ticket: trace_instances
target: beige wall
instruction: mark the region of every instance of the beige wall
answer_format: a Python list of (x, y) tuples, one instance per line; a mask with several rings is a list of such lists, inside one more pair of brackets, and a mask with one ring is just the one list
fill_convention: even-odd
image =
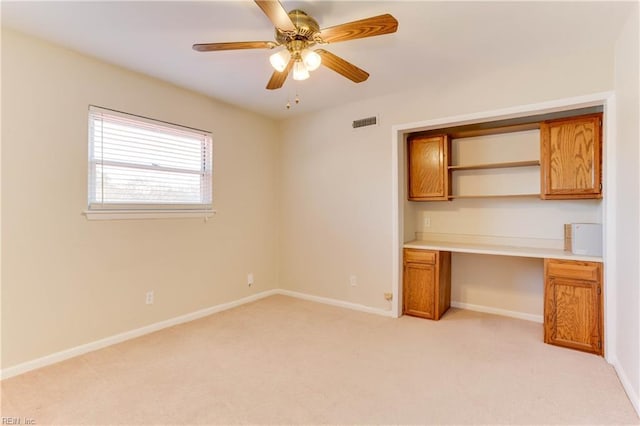
[[(283, 287), (317, 295), (345, 300), (383, 309), (391, 309), (390, 303), (384, 300), (383, 293), (392, 291), (392, 224), (391, 129), (394, 125), (509, 107), (611, 90), (613, 86), (613, 56), (611, 50), (599, 50), (517, 64), (510, 67), (491, 70), (474, 69), (463, 75), (456, 74), (455, 81), (438, 81), (437, 85), (425, 80), (425, 85), (412, 91), (376, 98), (294, 118), (283, 122), (282, 175), (280, 283)], [(491, 288), (486, 287), (483, 298), (479, 299), (468, 292), (466, 302), (486, 305), (490, 297), (503, 309), (528, 310), (535, 314), (541, 313), (541, 305), (530, 301), (497, 301)], [(380, 126), (351, 130), (351, 120), (380, 114)], [(471, 265), (479, 260), (473, 256), (458, 256), (454, 261)], [(411, 206), (405, 213), (405, 220), (415, 222), (416, 212)], [(465, 212), (454, 210), (449, 212), (463, 224)], [(358, 275), (358, 287), (349, 286), (350, 274)], [(528, 270), (541, 271), (541, 265), (527, 264)], [(535, 216), (533, 212), (518, 221), (518, 225)], [(586, 216), (598, 218), (600, 207)], [(504, 207), (498, 204), (493, 207), (504, 215)], [(482, 224), (476, 224), (475, 232), (482, 233)], [(404, 236), (412, 239), (413, 231)], [(459, 281), (468, 275), (458, 275)], [(541, 300), (541, 287), (537, 296)]]
[[(278, 287), (277, 272), (277, 173), (278, 139), (277, 126), (270, 120), (164, 83), (10, 31), (2, 31), (2, 364), (3, 368), (142, 326)], [(87, 108), (89, 103), (214, 132), (214, 206), (218, 214), (207, 223), (200, 219), (175, 219), (128, 221), (88, 221), (80, 213), (85, 209), (87, 194)], [(146, 290), (155, 290), (155, 305), (145, 306), (144, 297)], [(249, 289), (246, 283), (247, 272), (255, 273), (255, 285)]]
[(615, 49), (615, 87), (617, 114), (617, 140), (616, 165), (617, 183), (616, 236), (615, 255), (617, 289), (615, 330), (616, 356), (624, 374), (623, 383), (631, 387), (635, 395), (631, 397), (636, 408), (640, 414), (640, 225), (639, 221), (640, 213), (640, 175), (638, 168), (640, 161), (640, 108), (640, 88), (638, 80), (640, 73), (639, 59), (640, 49), (639, 11), (636, 3), (635, 12), (631, 14), (622, 30)]

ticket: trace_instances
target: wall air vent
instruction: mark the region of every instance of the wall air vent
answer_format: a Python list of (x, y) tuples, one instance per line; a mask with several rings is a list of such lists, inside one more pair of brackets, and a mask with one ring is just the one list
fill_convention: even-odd
[(377, 125), (378, 120), (376, 115), (375, 116), (369, 117), (353, 121), (352, 126), (355, 129), (363, 127)]

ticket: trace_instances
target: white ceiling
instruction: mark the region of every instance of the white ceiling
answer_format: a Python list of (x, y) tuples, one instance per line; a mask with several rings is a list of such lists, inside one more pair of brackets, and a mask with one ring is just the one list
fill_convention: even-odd
[[(316, 18), (322, 28), (390, 12), (399, 22), (398, 33), (332, 44), (324, 47), (369, 72), (371, 76), (365, 83), (356, 84), (323, 67), (313, 72), (308, 80), (295, 83), (290, 77), (281, 90), (269, 91), (264, 88), (272, 72), (268, 60), (271, 50), (249, 50), (200, 53), (190, 49), (193, 43), (236, 41), (273, 40), (273, 26), (252, 0), (196, 2), (172, 1), (43, 2), (1, 1), (2, 24), (118, 65), (152, 76), (273, 118), (281, 118), (397, 91), (405, 91), (429, 81), (457, 78), (510, 63), (562, 55), (572, 52), (612, 46), (624, 21), (632, 9), (631, 2), (537, 2), (327, 1), (281, 1), (286, 10), (301, 9)], [(294, 98), (297, 91), (302, 102), (288, 111), (284, 107), (288, 98)]]

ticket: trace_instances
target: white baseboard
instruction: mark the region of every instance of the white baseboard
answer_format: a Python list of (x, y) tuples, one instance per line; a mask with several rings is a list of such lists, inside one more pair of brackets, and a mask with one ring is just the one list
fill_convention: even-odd
[(325, 304), (349, 309), (369, 313), (390, 317), (394, 317), (392, 311), (369, 307), (365, 305), (334, 299), (297, 292), (289, 290), (280, 289), (276, 290), (277, 294), (285, 295), (296, 298)]
[(539, 323), (543, 323), (543, 315), (538, 315), (530, 314), (514, 311), (506, 310), (498, 308), (453, 301), (451, 303), (452, 307), (474, 311), (499, 315), (509, 317), (531, 321)]
[(639, 418), (640, 416), (640, 397), (633, 388), (627, 375), (625, 371), (622, 366), (621, 366), (617, 357), (613, 357), (610, 361), (614, 368), (624, 389), (634, 408)]
[(29, 361), (4, 369), (0, 370), (0, 379), (4, 379), (18, 375), (59, 362), (118, 343), (148, 334), (169, 327), (194, 320), (264, 298), (273, 295), (278, 294), (278, 290), (268, 290), (241, 299), (207, 308), (142, 327), (92, 342), (78, 346)]
[(267, 297), (278, 294), (359, 311), (392, 317), (392, 312), (354, 303), (296, 292), (288, 290), (272, 289), (234, 301), (217, 305), (139, 328), (65, 350), (0, 370), (0, 380), (12, 377), (75, 357), (96, 350), (176, 325), (194, 320)]

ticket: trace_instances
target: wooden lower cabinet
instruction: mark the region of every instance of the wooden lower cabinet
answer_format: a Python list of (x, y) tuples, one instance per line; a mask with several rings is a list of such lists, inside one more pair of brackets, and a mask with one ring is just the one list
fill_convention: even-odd
[(450, 306), (451, 284), (451, 252), (414, 249), (404, 249), (403, 258), (403, 314), (438, 320)]
[(603, 326), (602, 269), (602, 263), (592, 262), (571, 261), (552, 259), (545, 259), (544, 264), (545, 285), (544, 308), (544, 339), (545, 343), (576, 349), (601, 355), (604, 353)]

